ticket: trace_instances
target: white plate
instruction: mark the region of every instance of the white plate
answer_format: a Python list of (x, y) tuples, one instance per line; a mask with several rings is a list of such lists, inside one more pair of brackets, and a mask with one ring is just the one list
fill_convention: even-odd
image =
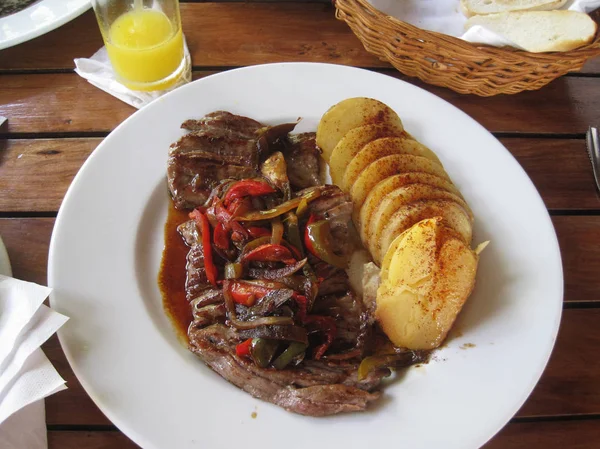
[[(132, 116), (107, 137), (82, 167), (64, 199), (52, 236), (49, 263), (52, 308), (72, 318), (59, 332), (60, 341), (77, 376), (96, 404), (122, 431), (144, 448), (247, 448), (349, 448), (384, 447), (466, 449), (479, 447), (497, 432), (518, 410), (540, 377), (551, 352), (559, 325), (562, 303), (562, 266), (555, 233), (543, 202), (523, 170), (504, 147), (481, 126), (453, 106), (419, 88), (387, 76), (348, 67), (320, 64), (275, 64), (232, 70), (196, 81), (161, 98)], [(320, 419), (299, 416), (255, 399), (226, 382), (178, 343), (171, 325), (164, 313), (156, 281), (163, 244), (163, 230), (168, 202), (165, 176), (168, 145), (182, 135), (180, 123), (221, 108), (271, 124), (293, 120), (300, 116), (313, 125), (332, 104), (354, 95), (380, 98), (400, 114), (409, 132), (436, 151), (476, 215), (475, 242), (493, 241), (481, 258), (477, 287), (456, 324), (459, 331), (426, 367), (410, 369), (400, 380), (385, 388), (385, 395), (371, 411)], [(461, 349), (468, 342), (473, 348)]]
[(0, 18), (0, 50), (22, 43), (35, 38), (53, 30), (75, 18), (91, 7), (91, 0), (39, 0), (27, 7), (13, 14)]

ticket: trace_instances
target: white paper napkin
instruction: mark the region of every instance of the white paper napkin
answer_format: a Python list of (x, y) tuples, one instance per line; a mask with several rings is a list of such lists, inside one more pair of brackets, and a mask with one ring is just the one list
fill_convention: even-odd
[(79, 58), (74, 60), (76, 67), (75, 72), (87, 80), (93, 85), (114, 96), (124, 102), (139, 109), (148, 104), (157, 98), (191, 81), (191, 59), (187, 45), (184, 38), (184, 50), (185, 66), (183, 74), (176, 84), (165, 90), (149, 92), (133, 91), (117, 81), (117, 77), (109, 60), (105, 46), (99, 50), (90, 58)]
[[(50, 292), (50, 288), (0, 275), (0, 447), (4, 449), (47, 449), (47, 442), (44, 403), (44, 398), (65, 388), (65, 382), (56, 371), (39, 347), (66, 322), (67, 318), (42, 304)], [(0, 238), (0, 268), (4, 274), (12, 274), (5, 249)]]
[[(384, 13), (424, 29), (441, 33), (460, 38), (469, 42), (486, 44), (494, 46), (505, 46), (520, 47), (509, 40), (481, 26), (474, 26), (465, 33), (464, 28), (466, 20), (459, 7), (460, 0), (368, 0), (373, 6)], [(566, 9), (588, 13), (600, 7), (600, 0), (571, 0), (561, 9)]]

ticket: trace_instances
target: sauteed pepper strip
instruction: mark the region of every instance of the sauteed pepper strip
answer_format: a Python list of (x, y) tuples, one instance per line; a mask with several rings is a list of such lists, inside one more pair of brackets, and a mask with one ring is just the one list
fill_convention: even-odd
[(292, 199), (281, 204), (274, 208), (267, 210), (255, 211), (240, 215), (234, 217), (234, 220), (241, 221), (251, 221), (270, 220), (298, 207), (302, 200), (309, 202), (317, 198), (321, 195), (321, 190), (316, 189), (304, 194), (303, 196)]
[(315, 348), (313, 356), (317, 361), (322, 357), (334, 340), (337, 334), (337, 327), (334, 318), (329, 316), (309, 315), (304, 320), (305, 323), (315, 323), (319, 329), (324, 334), (325, 342)]
[(210, 225), (206, 215), (197, 208), (189, 214), (190, 218), (195, 220), (197, 224), (200, 228), (202, 241), (202, 246), (204, 261), (204, 265), (207, 277), (209, 281), (213, 286), (217, 286), (218, 271), (213, 261), (212, 255), (211, 238)]
[(311, 215), (307, 223), (304, 238), (305, 245), (308, 251), (316, 257), (338, 268), (346, 268), (348, 265), (348, 261), (343, 257), (336, 255), (331, 248), (331, 238), (330, 225), (327, 220), (317, 220), (315, 216)]
[(272, 244), (264, 244), (253, 249), (242, 256), (241, 261), (246, 262), (256, 261), (263, 262), (282, 262), (288, 265), (296, 262), (296, 260), (289, 249), (282, 245)]
[(224, 203), (227, 207), (231, 201), (248, 196), (260, 196), (276, 192), (268, 183), (264, 181), (248, 179), (240, 181), (232, 185), (228, 190), (224, 198)]
[(230, 246), (229, 234), (225, 227), (222, 223), (218, 223), (214, 230), (213, 235), (215, 246), (223, 250), (228, 250)]
[(250, 307), (255, 304), (256, 300), (262, 298), (275, 289), (247, 282), (239, 281), (231, 281), (229, 285), (229, 291), (234, 301), (239, 304)]
[(251, 353), (250, 352), (253, 338), (249, 338), (243, 342), (238, 344), (235, 349), (236, 351), (236, 355), (240, 357), (250, 357)]

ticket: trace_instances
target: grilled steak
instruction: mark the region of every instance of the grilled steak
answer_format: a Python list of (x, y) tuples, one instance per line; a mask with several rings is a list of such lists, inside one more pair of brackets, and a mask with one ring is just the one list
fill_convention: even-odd
[[(314, 255), (325, 259), (334, 257), (323, 253), (333, 251), (337, 257), (349, 258), (357, 245), (352, 220), (352, 201), (336, 186), (320, 185), (319, 150), (316, 147), (314, 133), (289, 135), (295, 126), (295, 122), (267, 127), (249, 118), (218, 111), (198, 120), (188, 120), (181, 127), (189, 132), (171, 146), (168, 160), (168, 184), (177, 209), (190, 209), (204, 204), (210, 196), (206, 207), (195, 211), (193, 217), (210, 220), (213, 268), (207, 256), (206, 265), (210, 273), (221, 270), (213, 284), (209, 282), (205, 268), (205, 256), (200, 228), (193, 219), (178, 226), (178, 231), (189, 248), (186, 265), (186, 297), (194, 317), (188, 328), (189, 348), (212, 369), (228, 381), (259, 399), (269, 401), (287, 410), (312, 417), (364, 410), (380, 393), (374, 391), (390, 372), (387, 362), (371, 361), (367, 375), (359, 381), (358, 371), (363, 356), (377, 348), (378, 335), (373, 331), (372, 304), (366, 304), (352, 291), (346, 271), (330, 265)], [(275, 220), (236, 221), (236, 212), (245, 208), (258, 211), (277, 207), (281, 202), (309, 192), (307, 190), (319, 190), (319, 196), (308, 201), (308, 214), (291, 214), (293, 224), (280, 225), (279, 242), (267, 244), (275, 238)], [(312, 214), (317, 220), (328, 220), (330, 233), (325, 226), (320, 241), (318, 237), (312, 243), (321, 246), (321, 254), (307, 243), (295, 243), (293, 248), (287, 239), (295, 235), (297, 242), (304, 225)], [(237, 184), (221, 180), (259, 178), (262, 174), (268, 183), (266, 197), (249, 192), (260, 187), (262, 180)], [(407, 366), (418, 361), (420, 356), (412, 352), (398, 357), (393, 366)], [(248, 239), (256, 241), (258, 246), (248, 250)], [(281, 227), (295, 228), (295, 234)], [(228, 261), (227, 270), (223, 270), (223, 261)], [(262, 235), (261, 241), (250, 232)], [(217, 232), (222, 233), (217, 245)]]
[(271, 402), (296, 413), (313, 416), (322, 416), (345, 412), (365, 410), (368, 403), (378, 398), (380, 393), (368, 391), (379, 385), (381, 379), (389, 374), (389, 370), (383, 369), (372, 372), (367, 378), (359, 382), (356, 375), (357, 365), (310, 361), (290, 369), (279, 370), (259, 368), (251, 362), (235, 355), (235, 345), (239, 341), (234, 330), (223, 325), (217, 324), (204, 328), (200, 328), (192, 324), (188, 333), (191, 350), (195, 353), (212, 369), (233, 384), (257, 398)]
[(258, 131), (264, 126), (260, 123), (248, 118), (221, 111), (216, 111), (199, 120), (188, 120), (182, 124), (182, 128), (191, 131), (170, 146), (167, 170), (168, 185), (176, 207), (180, 209), (189, 209), (203, 204), (212, 190), (220, 180), (228, 178), (239, 179), (257, 176), (259, 165), (259, 153), (257, 145)]

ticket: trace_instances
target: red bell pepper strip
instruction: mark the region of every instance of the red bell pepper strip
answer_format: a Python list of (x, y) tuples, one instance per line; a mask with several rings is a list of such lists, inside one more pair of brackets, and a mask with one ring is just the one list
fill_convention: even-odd
[(236, 303), (250, 307), (255, 303), (257, 299), (260, 299), (273, 290), (270, 288), (248, 283), (241, 281), (231, 281), (229, 284), (229, 292)]
[(302, 322), (304, 322), (307, 316), (307, 311), (308, 301), (307, 297), (296, 292), (294, 292), (292, 297), (296, 302), (298, 305), (298, 319)]
[(315, 348), (313, 356), (314, 359), (319, 360), (324, 354), (330, 346), (337, 335), (337, 327), (334, 318), (328, 316), (310, 315), (305, 317), (304, 323), (314, 323), (320, 328), (319, 330), (324, 334), (325, 342)]
[(231, 186), (224, 197), (224, 202), (227, 207), (232, 200), (250, 196), (259, 196), (276, 192), (266, 181), (252, 180), (242, 180)]
[(230, 246), (229, 234), (225, 227), (222, 223), (218, 223), (214, 230), (213, 234), (213, 238), (215, 246), (223, 250), (228, 250)]
[(219, 202), (214, 206), (215, 210), (215, 215), (216, 219), (226, 227), (226, 229), (231, 229), (235, 232), (237, 232), (242, 235), (247, 240), (249, 236), (247, 231), (241, 225), (241, 224), (233, 220), (232, 214)]
[(209, 281), (213, 286), (217, 285), (218, 272), (216, 267), (213, 262), (212, 254), (210, 226), (209, 222), (205, 214), (198, 209), (196, 209), (189, 214), (190, 218), (195, 220), (201, 231), (203, 255), (204, 259), (204, 265), (207, 277)]
[(253, 338), (249, 338), (243, 342), (238, 344), (235, 349), (236, 351), (236, 355), (239, 357), (250, 357), (251, 355), (251, 351), (250, 353)]
[(265, 228), (256, 226), (252, 226), (247, 229), (247, 230), (250, 236), (254, 239), (261, 237), (267, 236), (271, 236), (271, 231)]
[(288, 265), (296, 262), (296, 260), (289, 249), (285, 246), (273, 244), (264, 244), (250, 251), (242, 256), (242, 262), (249, 262), (253, 261), (266, 262), (282, 262)]

